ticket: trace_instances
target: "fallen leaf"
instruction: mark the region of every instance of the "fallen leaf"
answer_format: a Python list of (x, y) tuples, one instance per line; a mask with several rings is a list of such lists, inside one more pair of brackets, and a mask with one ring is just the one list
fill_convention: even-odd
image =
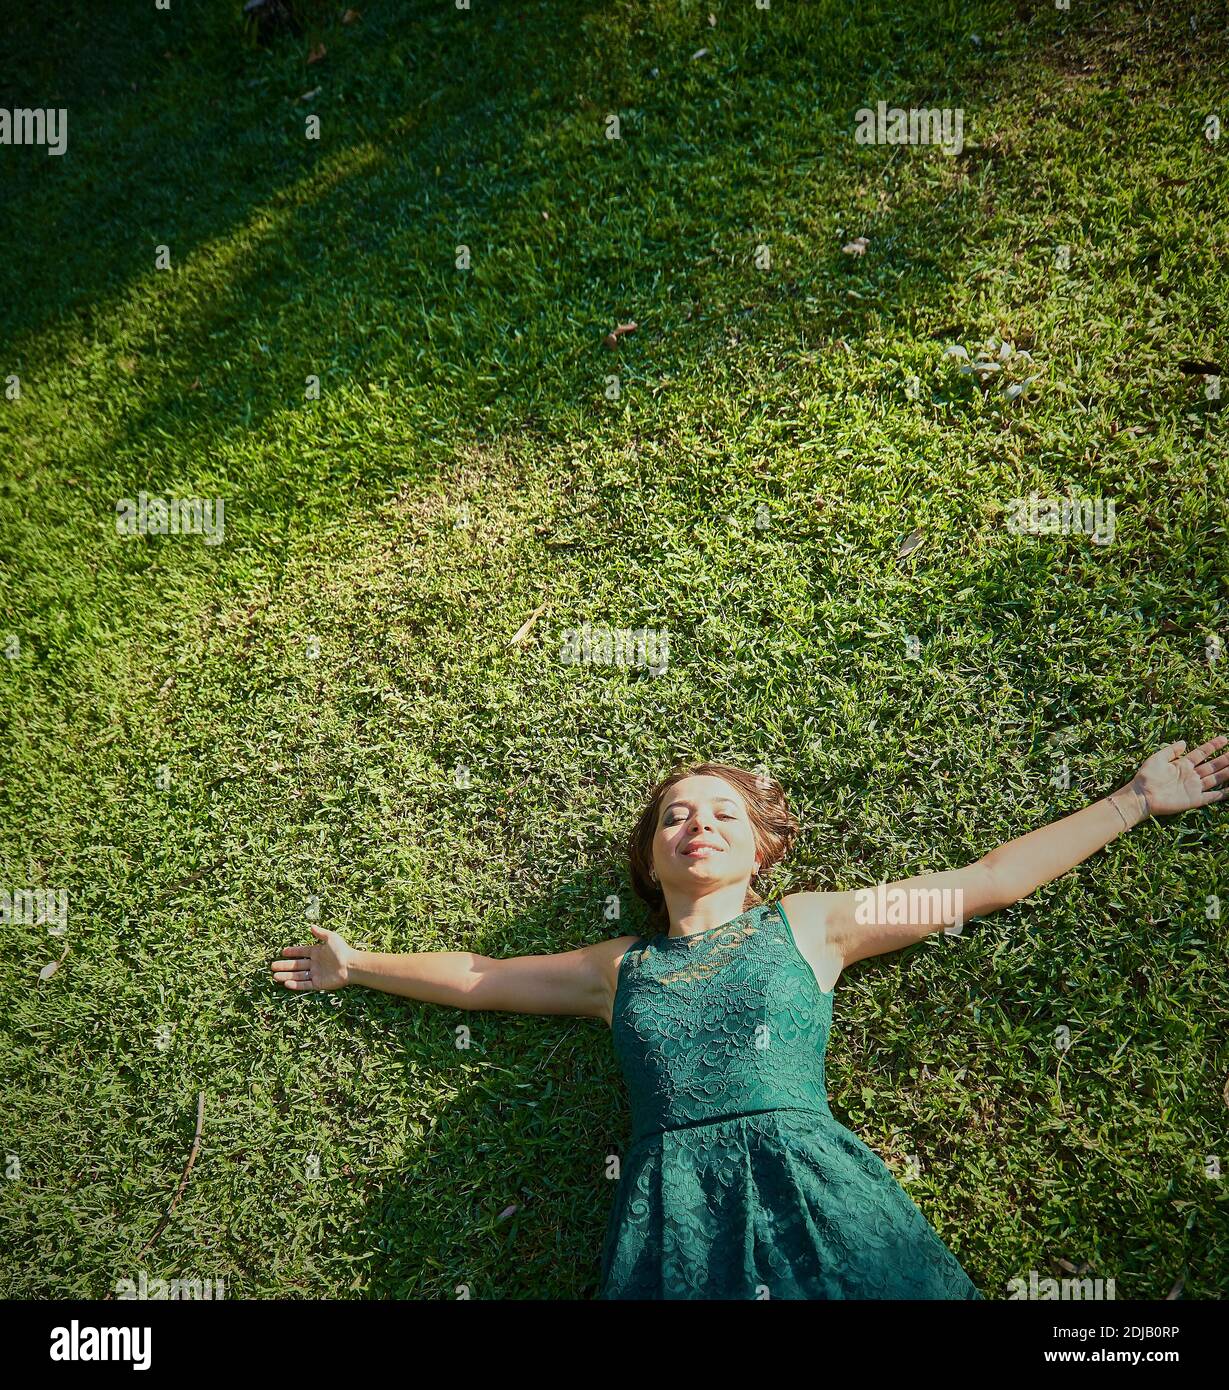
[(924, 534), (921, 529), (916, 529), (903, 540), (898, 550), (897, 559), (903, 559), (921, 545), (924, 539)]
[(39, 977), (39, 981), (44, 981), (50, 978), (54, 975), (65, 958), (69, 948), (66, 944), (64, 951), (59, 959), (46, 965), (40, 970)]
[(301, 102), (307, 101), (312, 99), (319, 94), (322, 88), (318, 87), (301, 95), (297, 100)]
[(708, 22), (711, 27), (716, 27), (717, 22), (716, 18), (714, 14), (710, 13), (708, 16)]
[(707, 56), (710, 51), (706, 48), (702, 48), (691, 55), (691, 60), (694, 61), (700, 58)]
[(516, 646), (522, 642), (548, 604), (544, 601), (530, 616), (513, 637), (508, 644), (509, 648)]
[(863, 236), (859, 236), (843, 246), (842, 249), (843, 253), (860, 256), (864, 254), (869, 243), (867, 238)]
[(361, 18), (360, 12), (353, 9), (346, 9), (341, 17), (341, 24), (346, 25), (350, 24)]
[(497, 1219), (501, 1221), (507, 1219), (520, 1209), (517, 1204), (511, 1204), (502, 1211)]
[(326, 55), (326, 47), (322, 42), (316, 44), (309, 53), (306, 60), (309, 65), (317, 63), (323, 59)]

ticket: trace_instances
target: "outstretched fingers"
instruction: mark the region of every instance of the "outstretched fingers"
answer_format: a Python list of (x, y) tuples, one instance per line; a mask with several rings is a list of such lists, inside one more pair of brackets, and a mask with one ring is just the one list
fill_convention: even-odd
[(291, 959), (273, 961), (270, 967), (275, 980), (281, 983), (289, 990), (312, 989), (311, 978), (312, 963), (310, 957), (312, 947), (292, 946), (283, 949), (283, 955)]
[[(1229, 767), (1222, 767), (1220, 771), (1215, 771), (1210, 774), (1201, 776), (1201, 786), (1205, 793), (1216, 787), (1229, 783)], [(1202, 772), (1202, 769), (1197, 769), (1197, 772)], [(1217, 760), (1223, 762), (1228, 760)]]
[(277, 976), (281, 983), (289, 990), (306, 990), (312, 988), (310, 972), (298, 972), (291, 974), (284, 974)]
[[(1190, 761), (1197, 768), (1216, 751), (1229, 743), (1229, 737), (1222, 735), (1214, 737), (1194, 750), (1189, 755)], [(1213, 762), (1212, 767), (1219, 768), (1229, 766), (1229, 753)]]

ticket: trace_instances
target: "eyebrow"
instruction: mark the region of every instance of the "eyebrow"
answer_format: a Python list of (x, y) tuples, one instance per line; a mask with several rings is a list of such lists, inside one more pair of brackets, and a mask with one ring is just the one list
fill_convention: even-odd
[[(663, 808), (662, 814), (677, 806), (688, 807), (693, 803), (682, 800), (675, 800)], [(715, 798), (715, 802), (726, 802), (734, 806), (737, 810), (738, 804), (732, 797), (723, 795)]]

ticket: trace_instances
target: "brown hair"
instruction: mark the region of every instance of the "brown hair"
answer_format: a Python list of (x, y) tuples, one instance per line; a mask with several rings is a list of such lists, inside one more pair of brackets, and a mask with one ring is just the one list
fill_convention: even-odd
[[(676, 768), (651, 790), (648, 802), (626, 841), (632, 885), (636, 894), (649, 905), (649, 927), (654, 930), (669, 931), (669, 920), (664, 894), (659, 883), (651, 878), (652, 847), (665, 794), (677, 783), (690, 776), (716, 776), (733, 785), (741, 794), (747, 805), (761, 867), (756, 877), (762, 879), (790, 850), (799, 832), (799, 823), (789, 809), (784, 791), (774, 778), (722, 763), (706, 762)], [(743, 907), (744, 913), (764, 900), (749, 884)]]

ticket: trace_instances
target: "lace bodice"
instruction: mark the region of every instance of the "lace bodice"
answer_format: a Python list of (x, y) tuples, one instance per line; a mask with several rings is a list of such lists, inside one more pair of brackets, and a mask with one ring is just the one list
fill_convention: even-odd
[(664, 1130), (722, 1118), (780, 1109), (810, 1110), (829, 1115), (824, 1060), (832, 1013), (833, 992), (821, 992), (812, 969), (801, 955), (780, 905), (760, 905), (716, 928), (690, 936), (641, 938), (622, 957), (612, 1015), (613, 1044), (630, 1096), (634, 1142)]

